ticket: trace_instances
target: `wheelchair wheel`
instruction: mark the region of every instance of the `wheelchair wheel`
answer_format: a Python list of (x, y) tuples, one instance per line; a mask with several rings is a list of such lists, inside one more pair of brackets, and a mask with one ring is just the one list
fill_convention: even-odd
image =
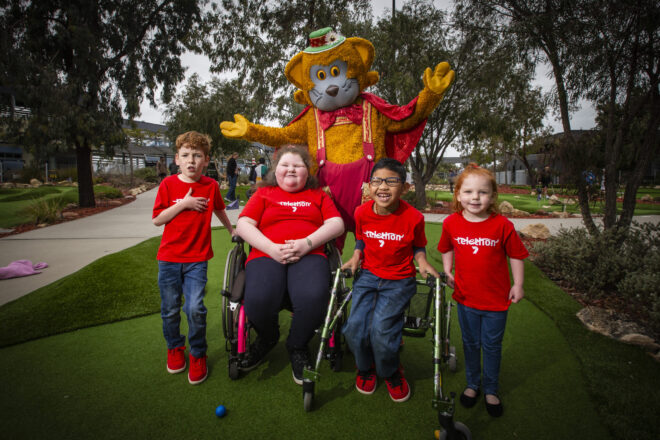
[[(460, 422), (454, 422), (454, 425), (457, 435), (454, 440), (471, 440), (472, 439), (470, 430), (467, 427), (467, 426)], [(447, 431), (443, 431), (435, 430), (435, 438), (441, 440), (452, 440), (454, 439), (448, 439), (448, 435)]]
[(449, 352), (450, 354), (448, 361), (448, 365), (450, 372), (455, 373), (457, 370), (457, 365), (456, 350), (454, 346), (450, 346)]
[(231, 380), (237, 380), (239, 377), (240, 373), (238, 363), (238, 359), (230, 359), (229, 362), (229, 376)]

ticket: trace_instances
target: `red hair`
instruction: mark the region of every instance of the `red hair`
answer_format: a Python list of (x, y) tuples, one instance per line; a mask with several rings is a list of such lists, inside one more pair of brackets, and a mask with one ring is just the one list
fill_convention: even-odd
[(458, 176), (455, 185), (452, 204), (451, 205), (452, 212), (462, 212), (463, 208), (457, 196), (459, 193), (465, 179), (470, 176), (479, 176), (483, 177), (489, 181), (493, 194), (492, 202), (488, 209), (488, 213), (499, 213), (499, 208), (497, 203), (498, 195), (497, 183), (494, 175), (490, 170), (480, 167), (474, 163), (470, 163), (466, 167)]

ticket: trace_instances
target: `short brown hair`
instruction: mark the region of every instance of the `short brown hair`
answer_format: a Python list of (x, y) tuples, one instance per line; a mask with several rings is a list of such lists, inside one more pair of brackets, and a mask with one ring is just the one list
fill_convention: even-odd
[(303, 161), (307, 169), (308, 173), (307, 181), (303, 189), (318, 188), (318, 180), (315, 176), (311, 175), (311, 170), (312, 160), (310, 155), (306, 146), (303, 145), (287, 144), (278, 149), (275, 153), (273, 165), (261, 182), (259, 182), (257, 186), (261, 187), (274, 186), (278, 186), (275, 175), (275, 170), (282, 156), (287, 153), (297, 154)]
[(210, 153), (211, 142), (211, 138), (207, 135), (194, 131), (190, 131), (180, 135), (176, 138), (175, 147), (177, 154), (183, 146), (187, 146), (189, 148), (202, 151), (208, 157)]
[(464, 180), (471, 175), (476, 175), (484, 177), (489, 181), (493, 194), (493, 199), (488, 211), (490, 213), (499, 213), (499, 208), (497, 203), (498, 197), (498, 190), (496, 180), (494, 175), (490, 170), (481, 167), (474, 163), (470, 163), (459, 175), (456, 181), (454, 191), (452, 205), (451, 203), (452, 212), (461, 212), (463, 208), (458, 198), (458, 196)]

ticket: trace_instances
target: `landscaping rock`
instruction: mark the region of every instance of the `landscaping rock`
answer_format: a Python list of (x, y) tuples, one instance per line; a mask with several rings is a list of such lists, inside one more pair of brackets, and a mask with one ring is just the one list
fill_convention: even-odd
[(569, 198), (565, 200), (565, 204), (568, 205), (575, 205), (576, 203), (575, 199)]
[(563, 203), (559, 198), (557, 195), (553, 195), (548, 199), (548, 203), (551, 205), (562, 205)]
[(34, 178), (30, 180), (30, 186), (35, 187), (35, 188), (38, 187), (42, 186), (42, 182), (35, 178)]
[(108, 200), (108, 205), (113, 206), (119, 206), (123, 204), (120, 200), (110, 200), (109, 202)]
[(67, 219), (68, 220), (73, 219), (79, 217), (79, 215), (75, 212), (63, 212), (61, 215), (63, 219)]
[(447, 206), (444, 201), (436, 201), (434, 205), (435, 205), (435, 208), (443, 208)]
[(505, 201), (504, 201), (500, 203), (499, 208), (501, 213), (505, 215), (510, 214), (508, 215), (513, 214), (514, 210), (514, 207), (509, 202)]
[(642, 196), (640, 200), (643, 202), (653, 202), (653, 197), (651, 195), (647, 194), (646, 194)]
[(10, 182), (5, 182), (1, 184), (0, 187), (4, 189), (9, 189), (16, 188), (16, 186), (14, 183)]
[(587, 306), (578, 312), (576, 316), (584, 323), (584, 325), (592, 331), (617, 339), (629, 334), (642, 334), (642, 329), (636, 323), (619, 319), (615, 311), (594, 306)]
[(540, 239), (545, 239), (549, 238), (551, 234), (549, 229), (546, 225), (539, 223), (535, 224), (531, 224), (524, 227), (520, 232), (522, 236), (531, 238)]
[(653, 339), (648, 336), (642, 334), (636, 333), (629, 333), (619, 338), (620, 341), (631, 344), (641, 346), (646, 349), (650, 351), (654, 351), (660, 350), (660, 345), (656, 343)]
[(568, 212), (554, 211), (552, 213), (551, 211), (551, 216), (557, 218), (569, 218), (570, 216), (570, 214)]
[(514, 208), (512, 215), (514, 217), (522, 217), (529, 216), (530, 214), (529, 212), (517, 209)]

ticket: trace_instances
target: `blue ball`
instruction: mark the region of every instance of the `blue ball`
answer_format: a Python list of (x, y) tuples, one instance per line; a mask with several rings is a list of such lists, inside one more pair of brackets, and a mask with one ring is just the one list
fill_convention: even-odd
[(224, 405), (219, 405), (215, 410), (215, 412), (216, 416), (220, 418), (225, 416), (226, 412), (226, 409)]

